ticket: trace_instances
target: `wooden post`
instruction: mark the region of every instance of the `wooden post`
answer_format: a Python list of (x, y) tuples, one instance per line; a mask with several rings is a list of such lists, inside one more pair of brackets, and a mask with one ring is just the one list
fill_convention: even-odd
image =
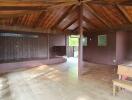
[(50, 42), (49, 44), (50, 39), (48, 38), (50, 38), (48, 33), (47, 40), (47, 49), (48, 47), (47, 51), (48, 61), (50, 58)]
[(66, 56), (68, 59), (68, 50), (69, 46), (68, 48), (69, 38), (68, 40), (69, 36), (67, 35), (65, 35), (65, 39), (66, 49)]
[(83, 67), (83, 28), (82, 24), (83, 20), (83, 4), (80, 4), (79, 11), (79, 36), (80, 34), (79, 42), (79, 46), (78, 59), (78, 74), (79, 76), (82, 75)]

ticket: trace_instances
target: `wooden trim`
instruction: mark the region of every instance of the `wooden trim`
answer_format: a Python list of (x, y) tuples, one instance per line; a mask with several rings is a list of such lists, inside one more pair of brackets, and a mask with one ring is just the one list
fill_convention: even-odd
[(18, 31), (22, 32), (26, 32), (39, 33), (43, 33), (47, 34), (45, 33), (54, 34), (63, 34), (61, 33), (68, 34), (72, 34), (75, 32), (68, 31), (64, 31), (56, 29), (49, 29), (35, 28), (29, 28), (25, 27), (11, 26), (6, 26), (0, 25), (0, 30), (3, 31), (13, 31), (20, 32)]

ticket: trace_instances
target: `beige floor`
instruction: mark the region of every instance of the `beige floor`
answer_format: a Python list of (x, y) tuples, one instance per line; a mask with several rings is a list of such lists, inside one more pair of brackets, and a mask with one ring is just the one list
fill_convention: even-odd
[(132, 100), (132, 93), (127, 91), (124, 91), (120, 92), (116, 97), (112, 96), (112, 79), (116, 77), (114, 73), (114, 69), (110, 66), (99, 65), (93, 64), (85, 64), (85, 67), (88, 68), (88, 72), (84, 75), (82, 77), (78, 78), (77, 72), (77, 67), (75, 60), (74, 62), (70, 60), (69, 59), (67, 63), (65, 63), (57, 65), (45, 65), (39, 66), (35, 68), (23, 70), (18, 70), (0, 77), (0, 100)]

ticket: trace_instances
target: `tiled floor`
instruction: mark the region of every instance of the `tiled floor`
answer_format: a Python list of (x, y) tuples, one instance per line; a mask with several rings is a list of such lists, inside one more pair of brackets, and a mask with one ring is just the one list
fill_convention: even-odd
[(30, 69), (22, 70), (18, 70), (0, 77), (0, 100), (132, 100), (132, 93), (127, 91), (124, 91), (120, 92), (116, 97), (112, 96), (112, 79), (116, 77), (113, 67), (109, 66), (90, 64), (89, 63), (85, 64), (85, 68), (88, 70), (86, 74), (79, 78), (78, 79), (77, 70), (77, 60), (73, 61), (73, 57), (65, 63), (57, 65), (44, 65), (40, 66)]

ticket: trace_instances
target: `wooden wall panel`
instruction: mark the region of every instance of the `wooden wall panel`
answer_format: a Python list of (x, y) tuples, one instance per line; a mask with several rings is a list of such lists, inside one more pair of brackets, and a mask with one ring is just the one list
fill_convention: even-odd
[(27, 59), (42, 58), (47, 58), (47, 37), (42, 36), (37, 38), (27, 37), (14, 37), (0, 36), (0, 62), (13, 60), (14, 61), (22, 59)]

